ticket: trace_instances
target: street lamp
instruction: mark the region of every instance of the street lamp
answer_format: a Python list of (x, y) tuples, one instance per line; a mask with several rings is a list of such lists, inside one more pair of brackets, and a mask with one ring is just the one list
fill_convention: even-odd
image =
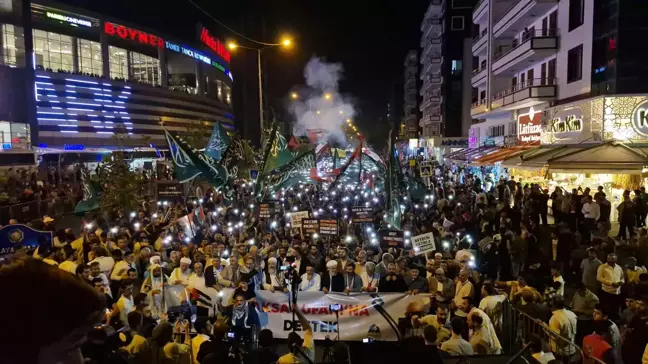
[(291, 94), (291, 98), (294, 99), (294, 100), (299, 98), (299, 96), (296, 92), (292, 92)]
[(326, 93), (324, 96), (324, 97), (326, 100), (330, 100), (332, 97), (333, 96), (329, 93)]
[[(262, 71), (261, 52), (269, 48), (279, 47), (288, 48), (292, 47), (292, 41), (289, 37), (284, 37), (281, 43), (270, 43), (256, 42), (263, 46), (260, 48), (255, 48), (238, 45), (237, 43), (233, 42), (228, 42), (228, 48), (231, 50), (235, 50), (239, 48), (253, 50), (257, 51), (258, 75), (259, 89), (259, 101), (260, 123), (260, 131), (263, 131), (264, 122), (263, 101)], [(297, 94), (293, 92), (292, 98), (294, 99), (299, 98)]]

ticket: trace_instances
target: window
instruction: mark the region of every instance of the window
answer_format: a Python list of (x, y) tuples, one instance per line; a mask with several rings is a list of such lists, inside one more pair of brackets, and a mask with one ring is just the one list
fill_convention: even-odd
[(78, 43), (78, 50), (79, 70), (80, 72), (98, 75), (103, 75), (103, 65), (101, 53), (101, 47), (100, 43), (82, 39), (77, 39)]
[(494, 126), (490, 127), (489, 134), (490, 137), (495, 137), (504, 136), (505, 126), (503, 125), (497, 125), (499, 126)]
[(517, 133), (517, 122), (509, 122), (508, 125), (508, 131), (507, 135), (516, 135)]
[(569, 0), (569, 31), (576, 29), (584, 23), (584, 0)]
[(109, 60), (110, 78), (113, 79), (118, 78), (126, 81), (129, 77), (127, 65), (127, 51), (124, 49), (112, 46), (109, 46)]
[(72, 72), (74, 71), (73, 63), (72, 44), (72, 37), (55, 33), (34, 29), (33, 32), (34, 51), (36, 60), (36, 65), (48, 69), (55, 71), (62, 70)]
[(568, 51), (567, 78), (567, 83), (571, 83), (582, 79), (582, 66), (583, 48), (582, 44)]
[(462, 73), (462, 60), (452, 60), (451, 67), (451, 71), (453, 75), (458, 75)]
[(11, 144), (11, 149), (30, 149), (30, 132), (29, 125), (27, 124), (8, 122), (4, 121), (0, 121), (0, 141), (3, 145), (7, 144)]
[(464, 30), (464, 17), (462, 16), (452, 16), (451, 21), (451, 30)]
[(132, 75), (133, 80), (152, 85), (160, 85), (160, 67), (158, 59), (142, 54), (134, 52), (130, 52)]
[(9, 24), (3, 24), (1, 29), (2, 31), (2, 54), (0, 58), (0, 62), (5, 65), (11, 66), (24, 67), (25, 63), (24, 37), (23, 28)]

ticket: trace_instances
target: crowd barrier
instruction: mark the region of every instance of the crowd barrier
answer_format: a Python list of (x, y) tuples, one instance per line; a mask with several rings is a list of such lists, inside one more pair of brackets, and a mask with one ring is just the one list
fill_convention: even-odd
[(604, 362), (588, 355), (575, 343), (571, 340), (562, 336), (550, 328), (546, 323), (527, 314), (516, 308), (507, 300), (503, 306), (503, 327), (508, 328), (502, 332), (501, 340), (507, 352), (512, 353), (521, 348), (530, 341), (532, 337), (536, 336), (540, 338), (542, 342), (544, 352), (552, 352), (557, 360), (565, 364), (574, 363), (605, 364)]

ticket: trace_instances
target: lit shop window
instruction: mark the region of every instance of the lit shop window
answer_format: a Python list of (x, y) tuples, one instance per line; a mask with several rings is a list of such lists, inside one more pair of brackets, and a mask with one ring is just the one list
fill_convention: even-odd
[(109, 46), (109, 52), (110, 78), (113, 79), (118, 78), (124, 80), (128, 80), (127, 54), (127, 50), (113, 46)]
[(36, 65), (53, 71), (57, 71), (61, 70), (70, 72), (74, 71), (73, 64), (72, 37), (55, 33), (33, 29), (34, 43), (34, 49), (36, 61)]
[(142, 54), (134, 52), (130, 52), (132, 73), (132, 76), (135, 81), (152, 85), (160, 85), (160, 65), (158, 59)]
[(102, 75), (103, 73), (102, 66), (101, 47), (100, 43), (82, 39), (77, 39), (78, 43), (79, 72), (97, 75)]
[(30, 149), (30, 130), (28, 124), (7, 122), (8, 121), (0, 121), (0, 141), (2, 145), (2, 149)]
[(20, 67), (25, 67), (25, 62), (24, 37), (23, 28), (9, 24), (2, 24), (1, 31), (2, 29), (2, 55), (0, 59), (4, 65)]
[(231, 104), (231, 89), (229, 86), (223, 85), (223, 89), (224, 101), (226, 104)]

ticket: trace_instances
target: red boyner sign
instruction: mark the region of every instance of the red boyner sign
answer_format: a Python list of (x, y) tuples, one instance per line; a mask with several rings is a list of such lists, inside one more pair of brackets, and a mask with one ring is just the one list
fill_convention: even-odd
[(104, 28), (104, 32), (109, 35), (115, 36), (148, 45), (163, 48), (165, 44), (164, 40), (160, 37), (151, 34), (127, 27), (108, 22), (106, 22)]

